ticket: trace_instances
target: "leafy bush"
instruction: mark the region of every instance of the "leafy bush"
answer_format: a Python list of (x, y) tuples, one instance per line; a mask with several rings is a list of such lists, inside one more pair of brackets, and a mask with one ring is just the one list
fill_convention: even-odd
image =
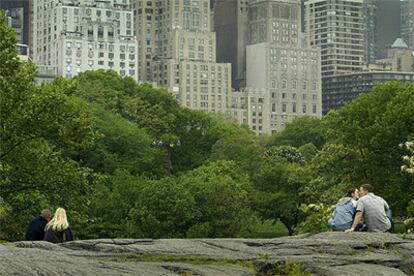
[(324, 232), (330, 230), (330, 228), (328, 225), (328, 221), (332, 216), (335, 206), (331, 206), (323, 204), (311, 204), (307, 205), (303, 204), (300, 209), (306, 215), (306, 219), (298, 225), (296, 229), (296, 233), (315, 233)]

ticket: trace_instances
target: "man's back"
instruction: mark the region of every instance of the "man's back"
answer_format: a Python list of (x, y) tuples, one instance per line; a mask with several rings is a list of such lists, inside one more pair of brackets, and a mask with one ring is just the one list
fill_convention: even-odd
[(391, 225), (390, 221), (386, 215), (386, 211), (389, 207), (385, 200), (378, 196), (373, 193), (368, 193), (367, 195), (359, 199), (356, 210), (362, 212), (363, 214), (364, 221), (367, 226), (369, 232), (384, 232), (390, 229)]
[(44, 230), (46, 225), (48, 221), (44, 218), (40, 216), (32, 220), (29, 224), (26, 233), (26, 240), (30, 241), (43, 240), (44, 238)]

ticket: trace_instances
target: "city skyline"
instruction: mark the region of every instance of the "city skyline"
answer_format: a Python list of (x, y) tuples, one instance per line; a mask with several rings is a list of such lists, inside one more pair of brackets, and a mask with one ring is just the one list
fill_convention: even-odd
[[(148, 82), (157, 87), (167, 88), (181, 105), (186, 107), (230, 116), (240, 123), (246, 123), (257, 134), (271, 133), (283, 129), (287, 122), (304, 115), (320, 117), (331, 109), (343, 106), (338, 102), (327, 105), (322, 99), (326, 99), (331, 91), (331, 80), (351, 74), (363, 77), (366, 72), (414, 72), (414, 65), (412, 61), (414, 42), (414, 0), (378, 0), (196, 0), (107, 0), (103, 1), (87, 0), (18, 1), (0, 0), (0, 8), (7, 11), (8, 24), (16, 30), (20, 49), (30, 49), (30, 57), (39, 68), (39, 82), (52, 80), (55, 76), (71, 77), (88, 70), (113, 69), (122, 76), (130, 76), (139, 82)], [(339, 87), (348, 99), (353, 99), (366, 90), (347, 92), (349, 88)], [(252, 110), (257, 107), (246, 100), (254, 102), (263, 101), (263, 111)], [(398, 40), (398, 45), (407, 47), (393, 47)]]

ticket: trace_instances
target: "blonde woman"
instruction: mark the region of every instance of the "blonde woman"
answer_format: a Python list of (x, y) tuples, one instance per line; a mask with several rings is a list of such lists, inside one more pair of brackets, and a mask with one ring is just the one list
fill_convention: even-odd
[(67, 219), (66, 212), (63, 208), (58, 208), (55, 213), (53, 218), (49, 221), (45, 228), (45, 235), (44, 240), (53, 243), (60, 243), (69, 241), (73, 241), (73, 236)]

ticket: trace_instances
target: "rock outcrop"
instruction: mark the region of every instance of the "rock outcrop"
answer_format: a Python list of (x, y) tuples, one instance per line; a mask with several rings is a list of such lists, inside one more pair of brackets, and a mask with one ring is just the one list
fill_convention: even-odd
[(349, 234), (329, 232), (315, 235), (307, 235), (269, 239), (170, 239), (151, 240), (107, 239), (76, 241), (57, 245), (44, 242), (19, 242), (7, 244), (0, 244), (0, 275), (144, 275), (320, 275), (414, 275), (414, 237), (403, 238), (390, 234), (356, 233)]

